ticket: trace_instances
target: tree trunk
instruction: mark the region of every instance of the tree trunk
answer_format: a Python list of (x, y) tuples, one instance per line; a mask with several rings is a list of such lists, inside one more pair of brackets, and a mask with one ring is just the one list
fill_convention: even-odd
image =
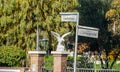
[(109, 52), (107, 48), (106, 50), (106, 60), (105, 58), (106, 69), (110, 68), (109, 67), (109, 62), (108, 64), (109, 60), (108, 57), (109, 53), (108, 55)]
[(100, 53), (98, 55), (101, 62), (101, 68), (104, 69), (102, 57), (101, 59), (101, 52), (97, 52)]

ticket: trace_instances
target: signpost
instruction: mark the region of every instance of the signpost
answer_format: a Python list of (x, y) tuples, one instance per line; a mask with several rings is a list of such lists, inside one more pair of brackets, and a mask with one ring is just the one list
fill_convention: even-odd
[(76, 22), (76, 35), (75, 42), (75, 46), (74, 59), (74, 72), (76, 72), (76, 60), (77, 52), (77, 48), (78, 36), (78, 32), (79, 18), (79, 13), (77, 12), (64, 12), (66, 13), (61, 12), (60, 15), (61, 13), (61, 21), (64, 22)]
[(77, 12), (64, 12), (66, 13), (61, 12), (60, 15), (61, 13), (61, 21), (64, 22), (76, 22), (76, 32), (75, 45), (74, 59), (74, 72), (76, 72), (76, 64), (77, 50), (77, 45), (78, 39), (78, 35), (81, 36), (89, 37), (94, 38), (98, 38), (98, 33), (99, 29), (97, 28), (90, 27), (84, 26), (79, 26), (79, 13)]

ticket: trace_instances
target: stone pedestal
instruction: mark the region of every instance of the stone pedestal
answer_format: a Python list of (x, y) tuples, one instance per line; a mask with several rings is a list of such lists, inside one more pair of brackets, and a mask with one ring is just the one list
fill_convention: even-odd
[(44, 55), (47, 53), (44, 51), (29, 51), (28, 53), (30, 56), (30, 72), (41, 72), (41, 68), (43, 64), (44, 60)]
[(55, 51), (50, 52), (53, 54), (54, 58), (54, 63), (53, 72), (66, 72), (67, 64), (67, 58), (68, 52), (63, 52)]

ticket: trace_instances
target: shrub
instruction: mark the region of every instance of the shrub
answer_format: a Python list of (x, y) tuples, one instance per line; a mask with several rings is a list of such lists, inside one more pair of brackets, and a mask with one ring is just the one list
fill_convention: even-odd
[(0, 66), (9, 66), (7, 67), (15, 66), (20, 67), (18, 66), (23, 66), (24, 61), (25, 57), (26, 56), (24, 51), (20, 48), (18, 48), (10, 46), (1, 46), (0, 49)]
[(45, 56), (44, 59), (44, 67), (48, 70), (52, 70), (53, 66), (53, 56), (51, 55), (47, 56)]

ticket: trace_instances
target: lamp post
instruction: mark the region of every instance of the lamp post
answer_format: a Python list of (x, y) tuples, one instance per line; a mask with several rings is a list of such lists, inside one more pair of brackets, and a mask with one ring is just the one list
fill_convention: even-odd
[(46, 49), (46, 45), (48, 45), (48, 39), (43, 38), (41, 41), (41, 45), (43, 46), (44, 50)]
[(39, 28), (37, 24), (37, 28), (36, 39), (36, 50), (39, 50)]

